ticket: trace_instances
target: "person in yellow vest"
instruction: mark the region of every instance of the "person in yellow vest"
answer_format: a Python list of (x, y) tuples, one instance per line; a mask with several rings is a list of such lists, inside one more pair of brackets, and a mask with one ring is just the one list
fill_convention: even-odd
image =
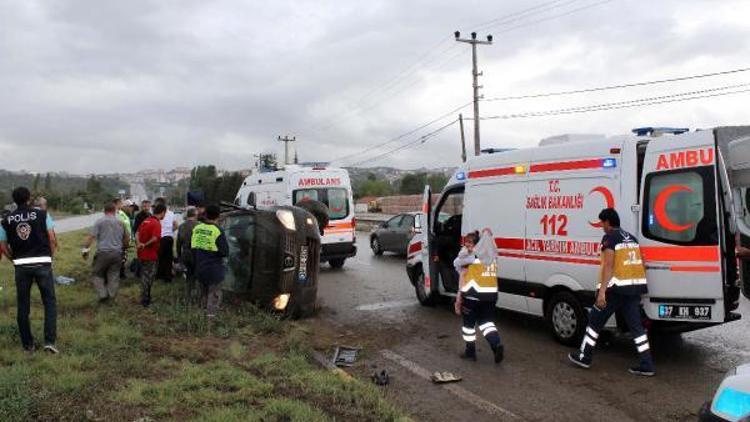
[(596, 302), (590, 312), (589, 320), (580, 349), (569, 354), (570, 361), (581, 368), (589, 368), (592, 362), (592, 352), (595, 347), (600, 333), (608, 319), (616, 312), (621, 312), (632, 336), (641, 362), (628, 370), (633, 375), (650, 376), (656, 375), (647, 335), (642, 325), (640, 308), (641, 296), (647, 292), (646, 272), (637, 238), (620, 228), (620, 219), (618, 214), (613, 208), (607, 208), (600, 213), (599, 218), (605, 234), (601, 244), (601, 269)]
[(475, 254), (475, 247), (480, 239), (479, 232), (473, 232), (466, 235), (464, 239), (464, 246), (458, 256), (454, 261), (454, 266), (460, 275), (459, 282), (459, 293), (456, 299), (455, 312), (463, 317), (462, 336), (465, 343), (465, 351), (459, 356), (467, 360), (476, 361), (476, 345), (477, 329), (482, 333), (492, 349), (495, 363), (500, 363), (504, 357), (504, 349), (497, 328), (493, 322), (498, 295), (498, 283), (496, 265), (494, 261), (489, 265), (484, 265)]
[(205, 221), (197, 224), (193, 229), (191, 240), (191, 248), (193, 255), (193, 263), (196, 277), (201, 289), (202, 303), (205, 303), (208, 319), (214, 319), (220, 307), (222, 294), (222, 284), (225, 277), (226, 267), (223, 259), (228, 256), (228, 245), (224, 232), (217, 224), (220, 214), (220, 208), (216, 205), (208, 205), (205, 212)]

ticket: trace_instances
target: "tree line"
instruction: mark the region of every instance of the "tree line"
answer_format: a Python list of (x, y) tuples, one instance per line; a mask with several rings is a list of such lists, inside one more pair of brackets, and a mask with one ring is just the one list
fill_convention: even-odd
[(373, 196), (378, 197), (396, 195), (410, 195), (423, 193), (425, 185), (430, 185), (431, 189), (435, 192), (441, 191), (448, 181), (448, 177), (441, 173), (435, 173), (419, 172), (405, 175), (400, 179), (392, 183), (386, 180), (378, 179), (374, 173), (368, 173), (363, 180), (355, 181), (353, 184), (354, 195), (357, 199), (362, 197)]
[(48, 207), (54, 210), (74, 214), (83, 214), (92, 209), (99, 209), (107, 202), (118, 196), (119, 190), (128, 190), (128, 185), (116, 177), (110, 176), (98, 176), (92, 175), (87, 177), (63, 175), (50, 173), (40, 174), (17, 173), (0, 170), (0, 209), (12, 203), (12, 190), (19, 186), (27, 186), (35, 197), (44, 196), (47, 200)]

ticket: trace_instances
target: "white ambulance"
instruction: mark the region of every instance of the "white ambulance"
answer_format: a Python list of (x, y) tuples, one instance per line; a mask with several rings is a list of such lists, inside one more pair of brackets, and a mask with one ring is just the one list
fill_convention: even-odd
[(310, 199), (324, 203), (329, 209), (329, 224), (324, 230), (320, 260), (326, 261), (334, 268), (342, 267), (346, 259), (356, 255), (356, 241), (353, 196), (349, 175), (345, 169), (329, 167), (322, 165), (286, 165), (282, 170), (263, 172), (256, 169), (245, 179), (236, 196), (235, 204), (246, 207), (267, 207), (279, 205), (294, 205), (303, 200)]
[[(482, 155), (462, 164), (432, 207), (432, 194), (426, 187), (424, 208), (426, 228), (409, 243), (407, 270), (421, 304), (432, 305), (442, 296), (456, 296), (458, 277), (452, 265), (465, 233), (491, 228), (498, 248), (499, 308), (546, 317), (557, 340), (565, 344), (578, 345), (587, 321), (587, 309), (593, 305), (600, 266), (600, 242), (603, 235), (597, 216), (603, 208), (614, 207), (621, 216), (623, 229), (639, 237), (647, 269), (649, 294), (643, 298), (644, 320), (649, 328), (682, 332), (740, 319), (737, 309), (742, 274), (749, 274), (745, 260), (739, 261), (735, 254), (736, 238), (748, 247), (750, 231), (747, 190), (750, 182), (750, 126), (720, 128), (690, 132), (686, 129), (642, 128), (627, 136), (566, 135), (543, 140), (538, 147)], [(624, 326), (614, 317), (608, 325)], [(436, 220), (435, 215), (451, 216)]]

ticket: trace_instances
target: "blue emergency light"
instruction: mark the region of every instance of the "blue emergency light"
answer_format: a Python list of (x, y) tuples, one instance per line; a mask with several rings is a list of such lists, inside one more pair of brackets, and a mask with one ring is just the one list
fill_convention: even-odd
[(730, 388), (725, 388), (720, 394), (713, 406), (714, 413), (718, 412), (732, 417), (738, 419), (750, 415), (750, 394)]
[(614, 158), (607, 158), (602, 160), (602, 167), (605, 168), (616, 168), (616, 159)]
[(646, 136), (664, 134), (670, 134), (677, 135), (688, 132), (690, 128), (682, 128), (660, 127), (642, 127), (632, 129), (632, 132), (638, 136)]
[(462, 181), (466, 179), (466, 174), (463, 172), (460, 172), (456, 173), (456, 178), (458, 181)]

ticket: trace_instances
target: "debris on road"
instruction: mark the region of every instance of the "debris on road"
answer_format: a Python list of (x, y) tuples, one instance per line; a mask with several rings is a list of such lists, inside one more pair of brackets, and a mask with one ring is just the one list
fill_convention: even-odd
[(74, 278), (63, 276), (57, 276), (55, 279), (56, 283), (62, 285), (68, 285), (74, 283), (76, 280)]
[(341, 367), (341, 366), (350, 367), (355, 363), (357, 359), (357, 355), (360, 349), (352, 347), (346, 346), (337, 346), (335, 350), (334, 355), (332, 360), (335, 365)]
[(462, 378), (450, 372), (434, 372), (431, 377), (432, 381), (437, 384), (440, 384), (456, 382), (461, 382)]
[(385, 371), (387, 370), (383, 370), (379, 372), (376, 371), (371, 377), (374, 384), (381, 386), (385, 386), (389, 384), (390, 380), (389, 374)]

